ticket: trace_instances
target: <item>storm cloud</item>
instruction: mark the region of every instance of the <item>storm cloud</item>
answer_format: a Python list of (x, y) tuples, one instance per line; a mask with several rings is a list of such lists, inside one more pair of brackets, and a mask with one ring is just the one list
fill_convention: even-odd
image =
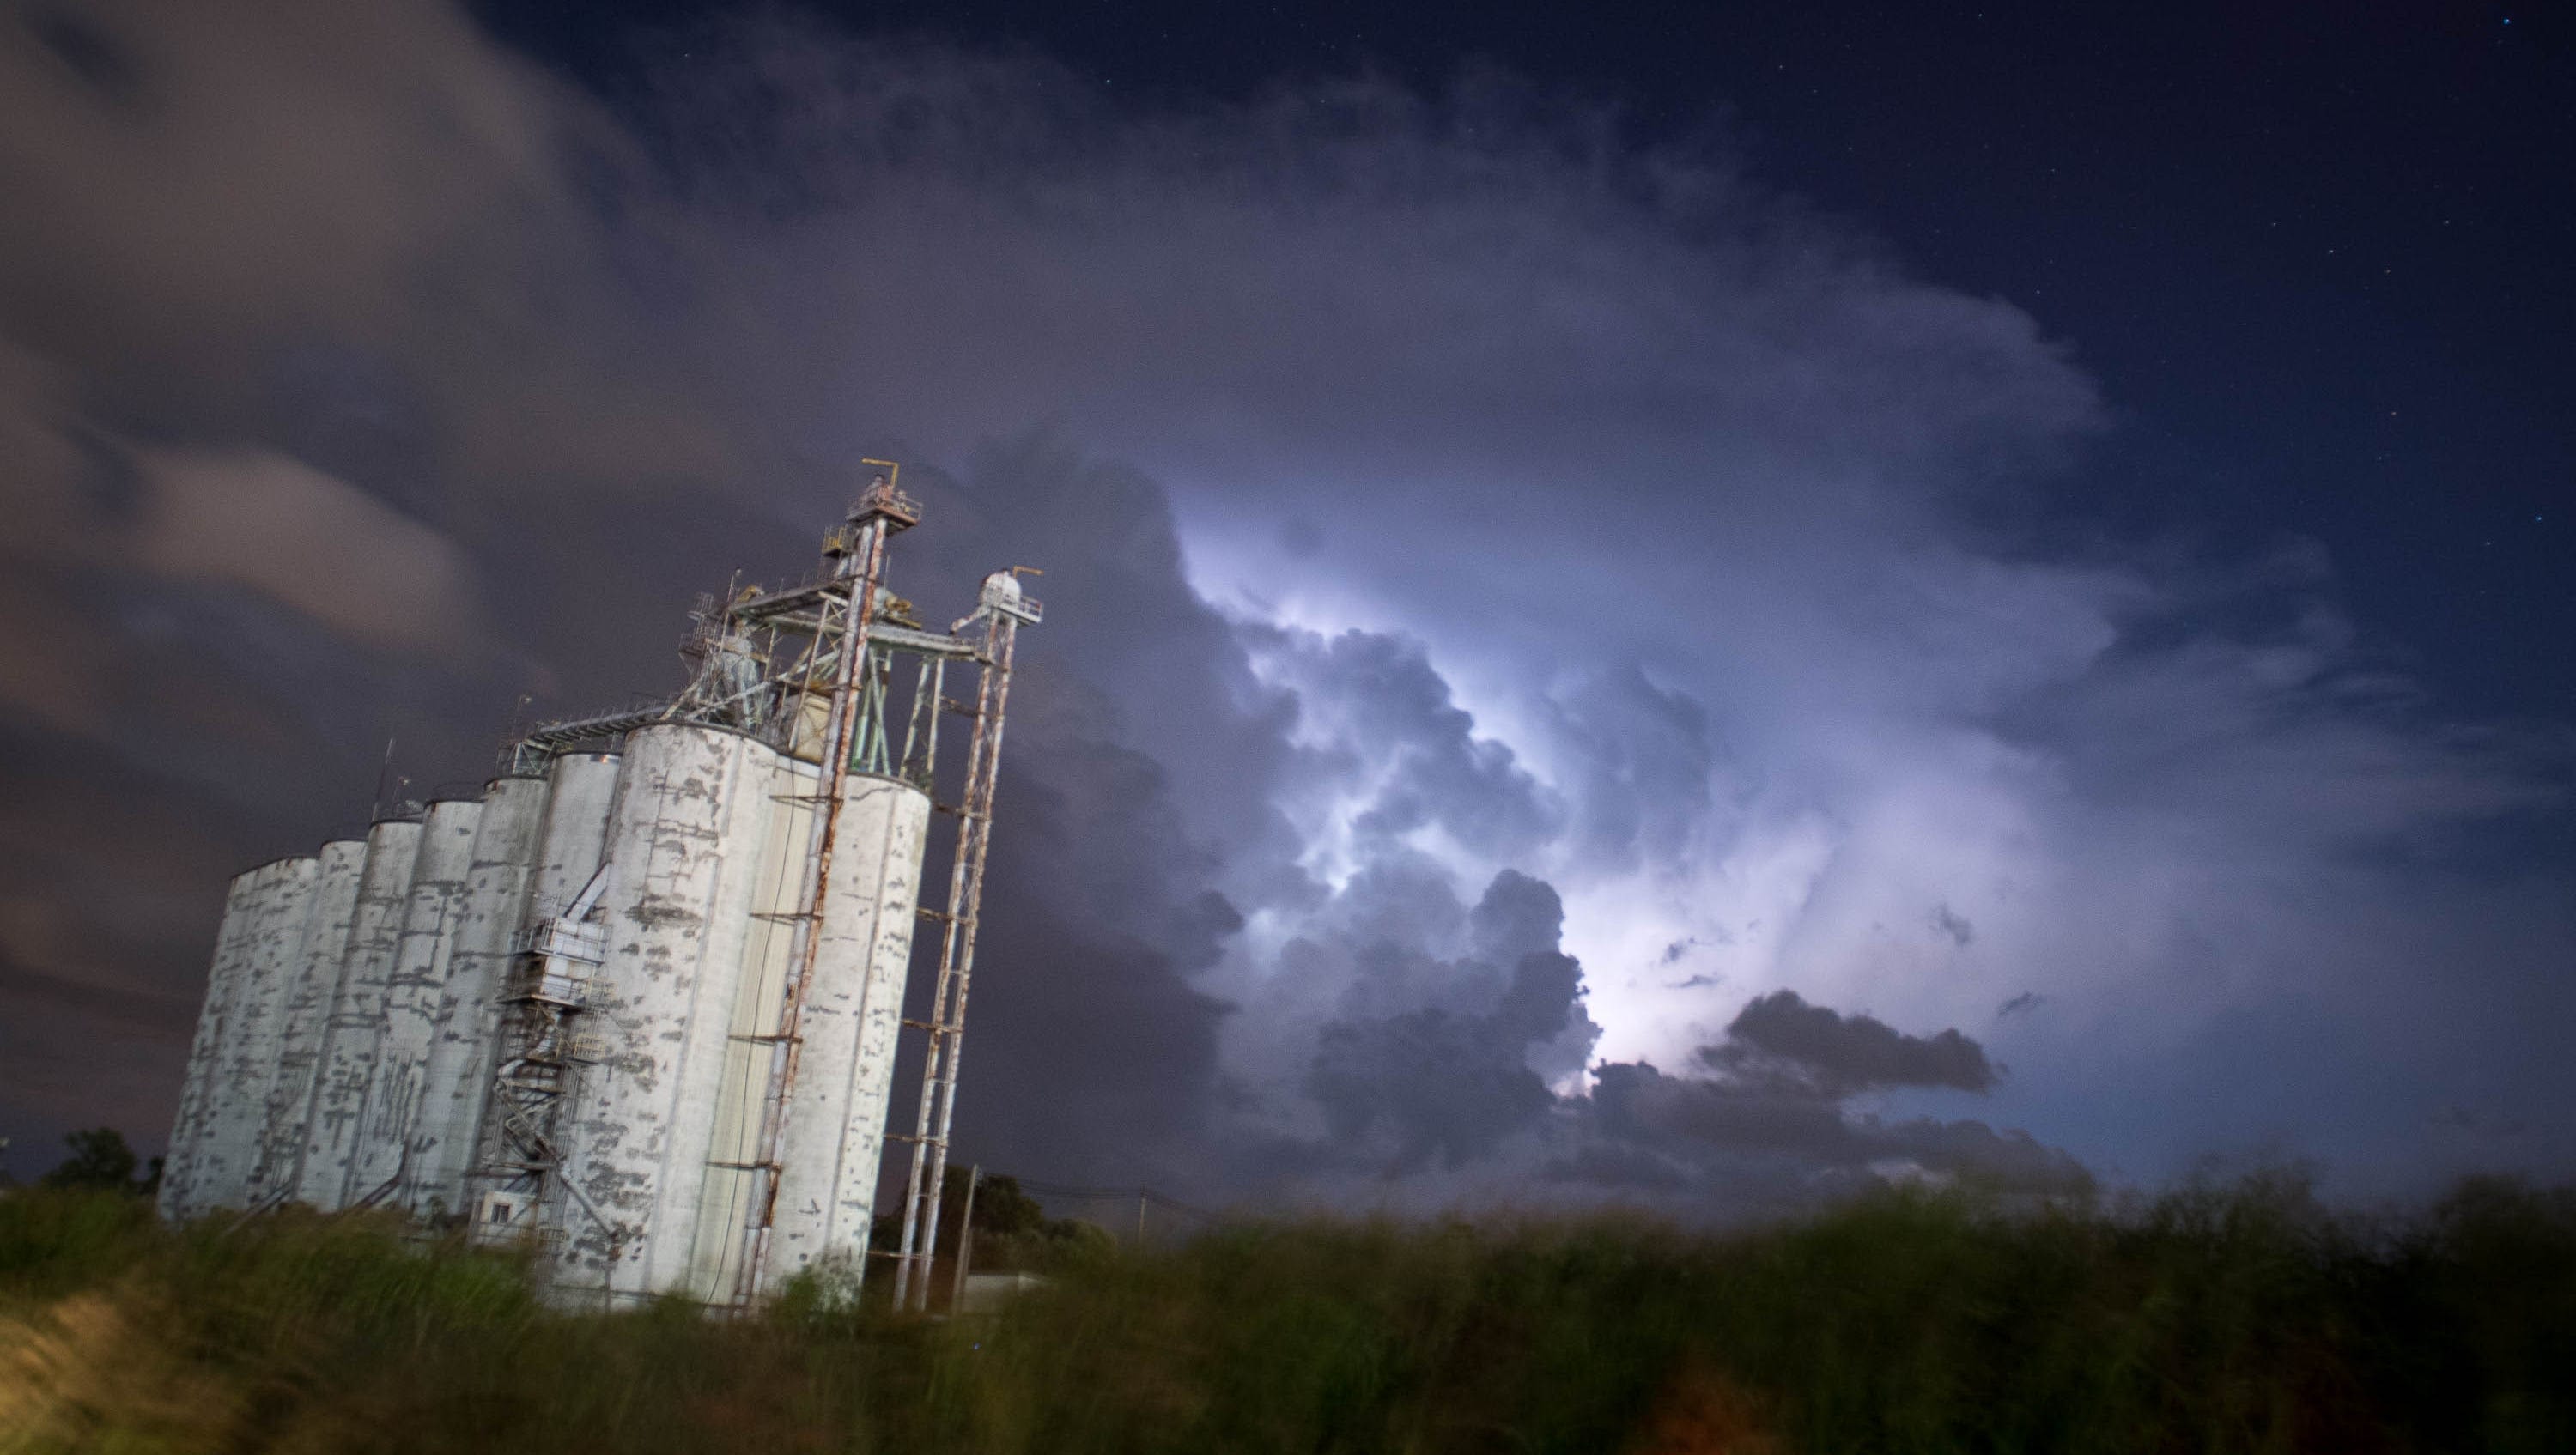
[[(1492, 1153), (1509, 1135), (1535, 1124), (1557, 1101), (1539, 1070), (1580, 1071), (1599, 1032), (1582, 1010), (1582, 967), (1559, 949), (1562, 909), (1554, 890), (1540, 881), (1506, 870), (1496, 876), (1465, 919), (1470, 958), (1449, 964), (1425, 963), (1412, 969), (1413, 992), (1431, 1003), (1391, 1014), (1343, 1016), (1324, 1025), (1306, 1083), (1342, 1156), (1369, 1157), (1372, 1136), (1382, 1130), (1390, 1168), (1404, 1171), (1435, 1155), (1453, 1167)], [(1382, 998), (1392, 977), (1382, 973), (1354, 981), (1349, 999)], [(1406, 948), (1389, 939), (1360, 944), (1359, 956), (1385, 962), (1406, 954)]]
[[(1203, 1198), (1327, 1189), (1424, 1200), (1519, 1181), (1724, 1212), (1921, 1175), (2077, 1191), (2089, 1165), (2150, 1176), (2229, 1138), (2274, 1136), (2426, 1170), (2462, 1154), (2389, 1078), (2476, 1112), (2576, 1103), (2527, 1028), (2563, 1022), (2576, 917), (2546, 825), (2569, 781), (2565, 724), (2450, 722), (2338, 607), (2332, 563), (2298, 541), (2199, 552), (2097, 529), (2059, 484), (2117, 419), (2073, 351), (2026, 310), (1919, 279), (1866, 234), (1746, 175), (1721, 133), (1640, 147), (1608, 98), (1552, 93), (1476, 69), (1429, 95), (1369, 75), (1281, 85), (1245, 99), (1130, 106), (1052, 62), (757, 19), (671, 40), (613, 106), (537, 71), (446, 5), (119, 3), (0, 10), (0, 328), (0, 1096), (26, 1146), (75, 1123), (164, 1126), (225, 876), (362, 818), (390, 736), (411, 797), (473, 783), (512, 713), (574, 713), (676, 685), (670, 646), (694, 592), (803, 570), (866, 454), (904, 459), (929, 521), (903, 544), (901, 585), (935, 615), (994, 565), (1039, 565), (1050, 617), (1023, 654), (959, 1128), (961, 1152), (1044, 1179), (1154, 1183)], [(2576, 1122), (2525, 1114), (2516, 1165), (2560, 1166)], [(1968, 1096), (2027, 1133), (1930, 1115), (1930, 1100)]]
[(1738, 1012), (1721, 1041), (1697, 1048), (1685, 1075), (1669, 1075), (1646, 1063), (1604, 1063), (1588, 1098), (1567, 1104), (1567, 1124), (1550, 1170), (1559, 1178), (1624, 1186), (1649, 1197), (1720, 1198), (1740, 1206), (1787, 1208), (1887, 1180), (1965, 1184), (2007, 1197), (2085, 1197), (2097, 1186), (2093, 1174), (2068, 1153), (1982, 1121), (1888, 1117), (1870, 1105), (1871, 1094), (1909, 1086), (1984, 1094), (1999, 1078), (1980, 1045), (1954, 1028), (1926, 1037), (1904, 1034), (1867, 1015), (1838, 1013), (1783, 990), (1753, 999)]
[(1951, 1028), (1927, 1039), (1904, 1035), (1867, 1015), (1845, 1016), (1825, 1007), (1809, 1005), (1794, 991), (1782, 990), (1752, 1000), (1730, 1023), (1725, 1044), (1700, 1050), (1701, 1061), (1739, 1076), (1765, 1065), (1785, 1065), (1830, 1094), (1899, 1086), (1936, 1087), (1983, 1093), (1997, 1079), (1980, 1046)]

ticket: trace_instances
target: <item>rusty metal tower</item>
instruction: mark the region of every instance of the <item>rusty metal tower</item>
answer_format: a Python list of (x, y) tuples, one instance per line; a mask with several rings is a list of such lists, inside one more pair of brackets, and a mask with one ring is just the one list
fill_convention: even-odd
[[(837, 830), (847, 800), (861, 707), (870, 699), (882, 703), (882, 687), (869, 651), (869, 627), (879, 611), (887, 543), (892, 536), (919, 523), (920, 506), (896, 488), (897, 468), (889, 462), (866, 462), (884, 467), (824, 546), (835, 573), (792, 604), (779, 598), (743, 603), (734, 616), (747, 623), (813, 613), (801, 689), (809, 701), (824, 670), (830, 672), (821, 737), (818, 827), (810, 839), (802, 891), (789, 921), (792, 934), (785, 1003), (762, 1106), (758, 1156), (752, 1169), (759, 1178), (734, 1292), (737, 1302), (749, 1304), (763, 1285), (781, 1171), (779, 1156), (803, 1046), (802, 1025), (832, 873)], [(869, 716), (882, 736), (882, 710)]]
[(941, 699), (940, 708), (966, 713), (973, 725), (961, 802), (943, 808), (957, 819), (946, 910), (920, 912), (941, 926), (940, 951), (929, 1019), (905, 1024), (924, 1033), (926, 1041), (915, 1131), (906, 1139), (912, 1148), (897, 1267), (895, 1301), (899, 1307), (924, 1307), (927, 1302), (974, 959), (1017, 629), (1041, 620), (1042, 605), (1022, 592), (1015, 571), (993, 573), (983, 582), (978, 609), (983, 634), (974, 660), (979, 673), (973, 705)]

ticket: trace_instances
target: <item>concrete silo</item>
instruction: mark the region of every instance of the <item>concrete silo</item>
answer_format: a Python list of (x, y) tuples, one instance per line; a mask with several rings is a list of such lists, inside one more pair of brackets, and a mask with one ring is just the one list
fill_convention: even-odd
[(492, 1072), (491, 1050), (497, 1036), (500, 989), (512, 941), (526, 911), (540, 850), (550, 783), (546, 777), (518, 775), (498, 778), (487, 785), (449, 959), (423, 1063), (421, 1109), (412, 1131), (403, 1203), (417, 1215), (432, 1222), (462, 1210), (475, 1152), (476, 1134)]
[(870, 776), (853, 779), (840, 839), (851, 872), (835, 876), (821, 947), (803, 1009), (804, 1055), (784, 1124), (768, 1279), (771, 1290), (784, 1279), (864, 1258), (875, 1215), (879, 1169), (932, 804), (929, 794), (901, 780)]
[(336, 1210), (373, 1189), (349, 1189), (350, 1168), (357, 1151), (366, 1096), (384, 1026), (385, 1005), (423, 825), (411, 820), (385, 820), (372, 825), (346, 949), (317, 1052), (293, 1199), (326, 1211)]
[(358, 1199), (397, 1185), (407, 1171), (411, 1138), (419, 1111), (430, 1042), (464, 900), (483, 804), (478, 800), (446, 800), (428, 805), (384, 992), (383, 1019), (359, 1112), (359, 1125), (347, 1175), (347, 1198)]
[(472, 1151), (456, 1212), (484, 1233), (516, 1238), (528, 1229), (561, 1229), (553, 1207), (562, 1201), (559, 1126), (576, 1106), (586, 1047), (576, 1023), (594, 970), (605, 952), (605, 927), (587, 924), (600, 890), (608, 827), (623, 781), (621, 753), (563, 751), (521, 755), (523, 771), (543, 771), (547, 796), (526, 903), (511, 931), (484, 1013), (492, 1030), (475, 1052), (486, 1068), (483, 1084), (469, 1093), (476, 1098)]
[(254, 1206), (293, 1194), (317, 1060), (346, 953), (368, 846), (364, 840), (341, 840), (322, 846), (302, 944), (284, 992), (275, 1069), (269, 1088), (257, 1163), (244, 1196)]
[(584, 1194), (578, 1216), (568, 1213), (557, 1273), (567, 1287), (638, 1298), (677, 1288), (694, 1236), (734, 998), (751, 926), (775, 750), (738, 731), (675, 722), (641, 728), (627, 738), (623, 787), (608, 839), (608, 875), (600, 903), (607, 929), (606, 948), (583, 1019), (595, 1036), (561, 1175)]
[[(920, 786), (894, 776), (852, 774), (836, 838), (838, 853), (800, 1024), (804, 1054), (779, 1135), (769, 1270), (756, 1294), (820, 1266), (855, 1265), (866, 1256), (901, 1003), (916, 919), (919, 873), (932, 803)], [(797, 897), (818, 825), (818, 766), (782, 757), (775, 766), (770, 795), (776, 805), (760, 848), (752, 933), (735, 987), (723, 1070), (687, 1265), (672, 1273), (673, 1284), (720, 1302), (746, 1283), (749, 1240), (765, 1193), (761, 1148), (774, 1051), (788, 1034), (788, 983)]]
[(223, 1050), (222, 1041), (240, 985), (240, 966), (252, 918), (250, 910), (260, 870), (238, 874), (229, 884), (222, 918), (165, 1161), (156, 1204), (162, 1216), (176, 1220), (196, 1216), (210, 1207), (199, 1197), (198, 1152), (203, 1139), (210, 1095)]
[(245, 1206), (265, 1130), (268, 1092), (278, 1060), (288, 982), (298, 959), (319, 865), (314, 857), (275, 861), (255, 872), (248, 917), (220, 1051), (213, 1065), (192, 1172), (201, 1207)]
[[(923, 625), (885, 583), (888, 542), (920, 517), (886, 466), (825, 545), (824, 571), (806, 584), (703, 602), (687, 649), (693, 680), (676, 698), (640, 709), (550, 723), (519, 737), (482, 797), (375, 824), (366, 839), (242, 876), (229, 901), (179, 1115), (163, 1208), (170, 1217), (291, 1198), (325, 1209), (390, 1199), (428, 1224), (466, 1223), (481, 1240), (534, 1243), (558, 1297), (598, 1305), (674, 1294), (737, 1306), (819, 1271), (843, 1287), (865, 1275), (915, 926), (937, 925), (937, 968), (903, 1221), (898, 1287), (923, 1288), (955, 1091), (1014, 640), (1041, 613), (1008, 571), (985, 578), (972, 611), (944, 631)], [(933, 804), (944, 717), (967, 722), (959, 803)], [(920, 902), (933, 848), (943, 848), (944, 908)]]

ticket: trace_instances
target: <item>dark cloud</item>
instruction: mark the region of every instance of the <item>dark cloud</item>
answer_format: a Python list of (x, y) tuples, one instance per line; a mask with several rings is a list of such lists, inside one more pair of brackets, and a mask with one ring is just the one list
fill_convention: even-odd
[(2077, 1160), (2018, 1131), (1997, 1131), (1982, 1121), (1888, 1120), (1854, 1109), (1853, 1098), (1872, 1089), (1920, 1085), (1983, 1093), (1995, 1080), (1981, 1047), (1952, 1028), (1925, 1039), (1901, 1034), (1867, 1016), (1846, 1016), (1780, 991), (1747, 1004), (1721, 1044), (1702, 1048), (1694, 1060), (1701, 1074), (1674, 1077), (1643, 1063), (1601, 1065), (1590, 1098), (1571, 1107), (1584, 1134), (1610, 1144), (1610, 1150), (1586, 1144), (1557, 1158), (1557, 1176), (1620, 1182), (1642, 1194), (1668, 1196), (1686, 1188), (1742, 1206), (1787, 1206), (1882, 1181), (1929, 1177), (2017, 1195), (2068, 1196), (2090, 1192), (2093, 1177)]
[[(1552, 1088), (1540, 1056), (1575, 1026), (1584, 1049), (1598, 1036), (1583, 1010), (1583, 967), (1560, 949), (1561, 901), (1545, 882), (1508, 871), (1496, 877), (1467, 918), (1473, 959), (1445, 964), (1414, 948), (1411, 982), (1437, 986), (1438, 1002), (1386, 1014), (1341, 1016), (1322, 1025), (1302, 1087), (1322, 1110), (1324, 1141), (1308, 1153), (1308, 1176), (1339, 1165), (1390, 1175), (1484, 1166), (1571, 1181), (1683, 1209), (1739, 1213), (1781, 1207), (1906, 1177), (1967, 1182), (2016, 1195), (2077, 1195), (2092, 1187), (2090, 1174), (2068, 1154), (1978, 1121), (1884, 1120), (1857, 1104), (1870, 1093), (1909, 1087), (1986, 1093), (1997, 1077), (1981, 1046), (1952, 1028), (1924, 1038), (1901, 1033), (1873, 1018), (1810, 1005), (1790, 991), (1759, 997), (1741, 1008), (1723, 1042), (1700, 1050), (1692, 1074), (1675, 1077), (1638, 1062), (1595, 1065), (1588, 1088)], [(1397, 958), (1382, 941), (1361, 967)]]
[[(616, 116), (492, 44), (454, 5), (121, 1), (0, 13), (0, 814), (9, 896), (0, 1114), (69, 1116), (76, 1048), (111, 1045), (77, 1084), (150, 1141), (181, 1054), (150, 1013), (200, 980), (225, 873), (342, 832), (364, 809), (386, 738), (423, 786), (478, 778), (511, 711), (578, 712), (675, 685), (669, 645), (694, 592), (802, 571), (861, 454), (902, 458), (931, 519), (902, 544), (900, 585), (936, 617), (997, 564), (1046, 567), (1012, 720), (960, 1151), (1058, 1179), (1150, 1179), (1214, 1195), (1405, 1168), (1412, 1184), (1538, 1170), (1707, 1203), (1803, 1194), (1902, 1171), (2071, 1186), (2066, 1155), (1976, 1122), (1875, 1121), (1873, 1096), (1984, 1091), (1996, 1116), (2087, 1129), (2083, 1155), (2154, 1168), (2225, 1067), (2205, 1066), (2149, 1125), (2117, 1120), (2231, 1006), (2328, 993), (2424, 1086), (2449, 1085), (2566, 1017), (2552, 974), (2575, 939), (2556, 859), (2492, 857), (2562, 801), (2571, 754), (2561, 726), (2444, 724), (2336, 607), (2331, 563), (2297, 545), (2232, 564), (2119, 545), (2053, 552), (2033, 481), (2107, 423), (2093, 384), (2026, 311), (1915, 279), (1880, 247), (1750, 182), (1718, 136), (1645, 150), (1623, 140), (1613, 105), (1474, 72), (1434, 95), (1368, 77), (1281, 85), (1248, 102), (1133, 107), (1041, 57), (865, 40), (796, 19), (726, 22), (649, 64)], [(2377, 1054), (2299, 1063), (2316, 1101), (2386, 1079)], [(2564, 1057), (2514, 1059), (2518, 1100), (2566, 1107)], [(1973, 1040), (1888, 1026), (1984, 1022), (2013, 1082)], [(2430, 1125), (2410, 1107), (2369, 1144), (2401, 1149)], [(1764, 994), (1720, 1030), (1712, 986)]]
[[(1581, 1068), (1598, 1030), (1584, 1013), (1582, 967), (1559, 949), (1563, 908), (1554, 890), (1542, 881), (1508, 870), (1496, 875), (1467, 918), (1468, 960), (1428, 967), (1444, 1001), (1389, 1016), (1346, 1016), (1323, 1025), (1303, 1089), (1321, 1106), (1327, 1129), (1348, 1155), (1408, 1171), (1435, 1157), (1451, 1167), (1491, 1154), (1508, 1137), (1531, 1126), (1557, 1102), (1542, 1071), (1560, 1076)], [(1383, 962), (1396, 947), (1383, 939), (1362, 947), (1362, 959)]]
[(1997, 1077), (1980, 1046), (1952, 1028), (1927, 1039), (1904, 1035), (1868, 1015), (1845, 1016), (1827, 1008), (1806, 1003), (1795, 991), (1781, 990), (1749, 1002), (1728, 1027), (1726, 1043), (1700, 1051), (1703, 1063), (1738, 1076), (1760, 1075), (1781, 1066), (1824, 1091), (1838, 1095), (1879, 1088), (1915, 1086), (1982, 1092), (1992, 1088)]
[[(964, 610), (963, 595), (992, 564), (1042, 560), (1049, 622), (1028, 635), (1015, 682), (981, 947), (973, 1024), (979, 1094), (959, 1115), (971, 1153), (1058, 1179), (1173, 1179), (1224, 1100), (1217, 1034), (1232, 1006), (1198, 984), (1244, 923), (1242, 905), (1301, 898), (1305, 883), (1288, 858), (1293, 836), (1268, 799), (1287, 762), (1282, 712), (1254, 683), (1228, 626), (1182, 582), (1164, 495), (1132, 471), (1088, 460), (1041, 432), (988, 446), (964, 472), (918, 471), (918, 491), (943, 507), (906, 545), (904, 584), (935, 614)], [(919, 947), (915, 992), (927, 993), (928, 945)]]
[(1526, 874), (1508, 869), (1497, 873), (1468, 917), (1469, 942), (1476, 955), (1499, 964), (1513, 964), (1531, 956), (1557, 954), (1564, 918), (1561, 898), (1551, 886)]
[(1325, 1026), (1306, 1088), (1323, 1109), (1327, 1129), (1349, 1155), (1368, 1158), (1381, 1131), (1387, 1134), (1389, 1171), (1411, 1170), (1435, 1155), (1451, 1166), (1490, 1154), (1506, 1136), (1531, 1124), (1555, 1100), (1545, 1084), (1526, 1065), (1527, 1042), (1513, 1038), (1491, 1018), (1463, 1016), (1432, 1006), (1400, 1016), (1365, 1022), (1336, 1022)]
[(0, 967), (0, 1133), (14, 1140), (20, 1174), (46, 1166), (67, 1130), (109, 1122), (150, 1141), (164, 1129), (197, 1010), (210, 930), (230, 874), (259, 856), (259, 827), (279, 828), (269, 809), (208, 794), (181, 772), (141, 770), (101, 746), (0, 720), (0, 783)]

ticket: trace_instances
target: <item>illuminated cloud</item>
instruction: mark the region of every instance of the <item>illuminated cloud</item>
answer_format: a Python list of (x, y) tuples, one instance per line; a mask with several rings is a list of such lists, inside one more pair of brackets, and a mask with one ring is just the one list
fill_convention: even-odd
[[(2576, 1144), (2564, 1058), (2478, 1052), (2564, 1021), (2576, 916), (2537, 817), (2565, 803), (2565, 725), (2444, 722), (2337, 606), (2332, 562), (2295, 541), (2195, 556), (2114, 540), (2050, 548), (2051, 492), (2113, 421), (2089, 377), (2028, 311), (1915, 277), (1866, 237), (1767, 190), (1717, 144), (1637, 149), (1604, 104), (1473, 73), (1437, 96), (1366, 78), (1281, 86), (1247, 102), (1128, 107), (1044, 59), (856, 39), (804, 22), (745, 22), (649, 65), (617, 118), (425, 4), (45, 7), (0, 19), (0, 387), (0, 744), (0, 839), (0, 866), (60, 907), (9, 945), (0, 1027), (51, 1048), (125, 1037), (89, 1084), (148, 1135), (179, 1065), (161, 1007), (192, 995), (225, 872), (309, 845), (362, 812), (388, 735), (421, 785), (476, 778), (513, 710), (577, 711), (673, 684), (669, 645), (693, 592), (802, 569), (860, 454), (901, 456), (933, 522), (905, 543), (905, 584), (969, 581), (996, 560), (1042, 566), (1050, 613), (1016, 698), (960, 1137), (998, 1166), (1216, 1196), (1363, 1189), (1418, 1201), (1544, 1186), (1728, 1212), (1922, 1174), (2057, 1192), (2272, 1135), (2399, 1169), (2443, 1165), (2441, 1105), (2516, 1116), (2526, 1166), (2561, 1166)], [(142, 867), (82, 816), (149, 838), (185, 818), (187, 853)], [(12, 1114), (90, 1121), (60, 1076)], [(114, 939), (121, 887), (149, 886), (152, 932)]]

